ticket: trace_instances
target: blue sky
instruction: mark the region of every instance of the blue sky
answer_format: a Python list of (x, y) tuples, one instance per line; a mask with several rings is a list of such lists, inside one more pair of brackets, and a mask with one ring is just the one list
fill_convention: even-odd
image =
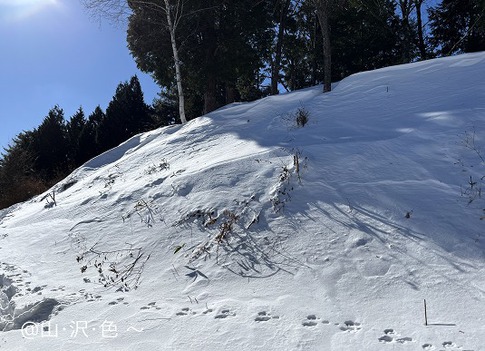
[(126, 46), (125, 25), (115, 26), (93, 20), (78, 0), (0, 0), (0, 147), (2, 151), (16, 135), (24, 130), (31, 130), (39, 125), (52, 107), (57, 104), (64, 110), (67, 120), (81, 105), (87, 116), (99, 104), (104, 110), (112, 98), (119, 83), (130, 79), (131, 75), (138, 74), (145, 96), (145, 101), (150, 104), (159, 90), (151, 77), (139, 71)]

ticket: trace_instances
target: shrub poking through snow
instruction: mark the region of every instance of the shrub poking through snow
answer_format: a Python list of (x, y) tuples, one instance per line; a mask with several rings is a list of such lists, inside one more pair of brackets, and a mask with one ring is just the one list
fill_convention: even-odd
[[(107, 288), (114, 287), (118, 291), (127, 291), (138, 288), (140, 278), (145, 265), (151, 255), (144, 255), (142, 248), (135, 248), (131, 246), (126, 248), (110, 250), (103, 250), (97, 249), (95, 244), (90, 249), (79, 254), (76, 259), (79, 264), (82, 264), (80, 270), (82, 274), (89, 272), (88, 270), (95, 270), (98, 276), (97, 283), (102, 285)], [(91, 282), (90, 278), (84, 278), (84, 282)]]
[(142, 198), (135, 204), (133, 209), (124, 215), (122, 217), (123, 222), (131, 218), (132, 215), (136, 213), (140, 219), (140, 221), (148, 227), (152, 227), (156, 220), (154, 216), (158, 214), (157, 208), (153, 206), (152, 201), (148, 202)]
[(170, 164), (165, 160), (167, 159), (162, 159), (158, 165), (157, 164), (153, 164), (148, 167), (145, 172), (145, 173), (149, 175), (166, 170), (170, 169)]
[(299, 107), (301, 108), (298, 108), (295, 114), (295, 119), (297, 127), (301, 128), (305, 126), (308, 123), (309, 119), (309, 112), (303, 107)]
[(310, 116), (309, 111), (305, 107), (301, 106), (294, 110), (284, 115), (281, 119), (285, 127), (289, 130), (293, 130), (304, 127), (308, 123)]
[(220, 243), (225, 240), (230, 233), (232, 233), (234, 224), (239, 220), (239, 216), (237, 215), (233, 212), (226, 210), (223, 213), (224, 219), (222, 223), (220, 224), (219, 228), (219, 232), (216, 236), (215, 239), (217, 243)]
[(290, 184), (291, 171), (288, 166), (283, 166), (279, 175), (278, 183), (276, 185), (273, 191), (273, 195), (270, 200), (272, 206), (275, 213), (279, 213), (285, 206), (286, 202), (290, 201), (291, 197), (290, 198), (289, 192), (294, 189)]
[[(253, 208), (252, 203), (257, 200), (254, 195), (242, 200), (234, 200), (234, 207), (221, 210), (215, 209), (199, 209), (193, 210), (184, 215), (181, 219), (174, 223), (174, 226), (186, 226), (197, 225), (200, 231), (210, 233), (208, 239), (201, 241), (197, 244), (187, 249), (186, 253), (190, 260), (193, 261), (203, 256), (205, 258), (210, 257), (214, 247), (218, 248), (225, 245), (230, 241), (232, 234), (244, 232), (259, 222), (259, 217), (261, 210), (257, 208)], [(186, 245), (176, 245), (174, 249), (174, 254), (179, 253)]]
[(301, 169), (306, 167), (307, 158), (302, 158), (300, 150), (296, 150), (293, 155), (293, 164), (290, 166), (285, 165), (281, 167), (281, 171), (278, 177), (278, 182), (273, 189), (272, 194), (270, 201), (272, 205), (273, 209), (275, 213), (279, 213), (291, 199), (290, 193), (294, 188), (291, 184), (291, 179), (294, 174), (297, 178), (300, 185), (301, 183)]

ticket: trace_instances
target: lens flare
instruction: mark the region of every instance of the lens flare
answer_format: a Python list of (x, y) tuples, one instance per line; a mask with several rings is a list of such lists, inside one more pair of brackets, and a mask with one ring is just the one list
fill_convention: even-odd
[(15, 21), (19, 21), (30, 17), (38, 13), (46, 8), (51, 6), (55, 6), (59, 4), (59, 0), (0, 0), (0, 20), (10, 22)]

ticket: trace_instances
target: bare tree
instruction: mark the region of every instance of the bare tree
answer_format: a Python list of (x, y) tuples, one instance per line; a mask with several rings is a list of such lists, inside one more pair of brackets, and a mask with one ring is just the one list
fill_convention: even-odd
[(183, 89), (183, 82), (181, 70), (181, 62), (179, 58), (179, 52), (176, 38), (177, 28), (184, 15), (184, 0), (165, 0), (161, 1), (145, 0), (82, 0), (85, 7), (97, 16), (106, 18), (113, 22), (118, 23), (125, 20), (132, 11), (133, 8), (142, 8), (154, 12), (162, 13), (166, 18), (165, 29), (169, 32), (176, 74), (177, 90), (179, 102), (179, 113), (181, 122), (186, 124), (187, 120), (185, 114), (185, 101)]

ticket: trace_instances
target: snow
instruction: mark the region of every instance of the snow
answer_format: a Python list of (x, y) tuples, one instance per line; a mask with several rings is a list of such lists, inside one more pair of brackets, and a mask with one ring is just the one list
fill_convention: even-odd
[[(0, 349), (15, 350), (404, 350), (485, 350), (485, 238), (483, 234), (483, 200), (478, 197), (484, 170), (480, 152), (485, 146), (485, 53), (476, 53), (403, 65), (357, 74), (339, 82), (331, 93), (321, 94), (321, 86), (247, 103), (232, 104), (181, 126), (172, 126), (141, 134), (86, 163), (43, 195), (0, 212), (0, 329)], [(298, 128), (294, 116), (302, 107), (310, 114), (308, 125)], [(424, 299), (427, 305), (428, 326), (424, 319)], [(478, 182), (470, 190), (470, 180)]]

